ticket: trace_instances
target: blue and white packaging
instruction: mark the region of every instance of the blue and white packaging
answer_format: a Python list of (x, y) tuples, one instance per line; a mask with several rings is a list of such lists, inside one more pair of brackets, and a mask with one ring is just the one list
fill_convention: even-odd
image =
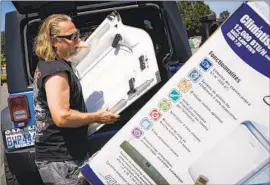
[(185, 64), (135, 116), (82, 168), (82, 174), (91, 184), (238, 184), (270, 184), (269, 162), (270, 140), (269, 134), (270, 116), (270, 21), (269, 5), (263, 1), (243, 3), (228, 19)]

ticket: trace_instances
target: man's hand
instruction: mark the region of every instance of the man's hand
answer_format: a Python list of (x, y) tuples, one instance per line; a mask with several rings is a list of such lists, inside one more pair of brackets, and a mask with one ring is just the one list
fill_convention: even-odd
[(114, 113), (108, 111), (108, 108), (103, 108), (98, 111), (97, 112), (98, 118), (97, 122), (100, 123), (106, 124), (110, 124), (117, 120), (120, 116), (118, 114), (114, 114)]

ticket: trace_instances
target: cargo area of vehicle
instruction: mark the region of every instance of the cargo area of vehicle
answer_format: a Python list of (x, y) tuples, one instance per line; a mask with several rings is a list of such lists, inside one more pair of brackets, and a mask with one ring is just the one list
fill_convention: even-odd
[[(161, 78), (167, 78), (167, 72), (164, 65), (164, 58), (169, 58), (171, 50), (167, 41), (168, 39), (166, 31), (166, 26), (164, 23), (161, 11), (157, 5), (152, 4), (142, 6), (134, 5), (123, 7), (118, 7), (117, 11), (120, 15), (122, 19), (123, 24), (134, 27), (140, 28), (146, 31), (150, 36), (153, 42), (155, 50), (156, 55), (161, 73)], [(24, 42), (23, 49), (28, 52), (25, 56), (26, 68), (29, 80), (29, 85), (32, 83), (34, 71), (37, 64), (38, 60), (37, 56), (33, 52), (33, 47), (36, 36), (41, 22), (40, 19), (33, 19), (23, 26)], [(80, 31), (82, 36), (82, 39), (86, 39), (112, 11), (112, 9), (103, 9), (105, 10), (94, 11), (96, 10), (91, 11), (79, 12), (76, 16), (72, 16), (72, 20)]]

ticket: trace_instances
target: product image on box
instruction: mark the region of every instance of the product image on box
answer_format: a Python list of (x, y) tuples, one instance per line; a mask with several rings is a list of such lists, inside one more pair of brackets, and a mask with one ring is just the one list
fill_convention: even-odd
[[(160, 76), (152, 40), (148, 33), (142, 29), (128, 26), (123, 24), (120, 16), (117, 12), (113, 12), (106, 17), (106, 18), (87, 39), (84, 43), (85, 46), (90, 48), (82, 49), (73, 59), (76, 64), (75, 67), (81, 83), (88, 112), (94, 112), (106, 105), (112, 108), (111, 112), (119, 113), (139, 98), (154, 86), (160, 82)], [(88, 134), (90, 135), (103, 125), (98, 124), (90, 124)]]
[[(195, 183), (199, 176), (203, 176), (208, 179), (208, 184), (218, 184), (222, 183), (227, 184), (238, 184), (247, 183), (249, 179), (265, 170), (266, 167), (269, 162), (269, 147), (270, 145), (269, 140), (264, 137), (254, 125), (251, 121), (245, 121), (237, 126), (229, 135), (224, 138), (219, 142), (211, 149), (206, 153), (201, 156), (197, 161), (190, 166), (189, 172)], [(265, 182), (269, 182), (269, 176), (265, 176)]]
[(161, 173), (157, 171), (157, 170), (142, 154), (132, 146), (129, 142), (125, 141), (120, 146), (139, 167), (157, 184), (160, 185), (169, 185), (169, 184), (166, 180), (161, 174)]
[(270, 96), (265, 96), (263, 99), (264, 103), (268, 105), (269, 107), (270, 105)]

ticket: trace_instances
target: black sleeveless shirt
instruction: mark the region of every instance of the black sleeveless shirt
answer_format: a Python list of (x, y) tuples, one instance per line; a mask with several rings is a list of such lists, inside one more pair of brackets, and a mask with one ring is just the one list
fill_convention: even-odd
[(70, 62), (65, 61), (61, 60), (56, 60), (51, 62), (47, 62), (40, 60), (38, 64), (35, 72), (34, 87), (34, 104), (35, 108), (36, 128), (35, 146), (36, 160), (39, 161), (57, 161), (78, 160), (82, 160), (86, 157), (87, 153), (87, 126), (83, 126), (78, 128), (65, 128), (57, 126), (52, 119), (48, 106), (46, 95), (45, 86), (44, 87), (45, 78), (51, 75), (61, 72), (65, 72), (68, 74), (68, 78), (70, 89), (70, 109), (76, 110), (82, 112), (87, 112), (85, 104), (83, 97), (82, 90), (79, 80), (73, 70)]

